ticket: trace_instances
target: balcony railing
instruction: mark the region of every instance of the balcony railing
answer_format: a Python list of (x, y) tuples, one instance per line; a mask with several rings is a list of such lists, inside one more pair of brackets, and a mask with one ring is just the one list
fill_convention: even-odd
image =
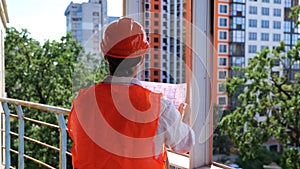
[[(1, 105), (4, 111), (4, 120), (2, 119), (0, 120), (6, 124), (1, 126), (1, 131), (5, 133), (5, 145), (1, 145), (2, 149), (1, 154), (5, 149), (5, 154), (2, 159), (4, 159), (5, 169), (12, 168), (11, 163), (11, 153), (14, 153), (18, 155), (18, 169), (24, 169), (24, 158), (32, 161), (46, 168), (54, 169), (54, 167), (25, 153), (24, 140), (29, 141), (42, 146), (59, 152), (59, 169), (66, 169), (67, 159), (66, 155), (71, 155), (71, 153), (67, 151), (67, 130), (64, 115), (68, 115), (70, 110), (47, 105), (33, 103), (31, 102), (5, 98), (0, 98)], [(52, 130), (59, 130), (60, 135), (59, 142), (59, 147), (56, 147), (35, 139), (29, 136), (24, 136), (25, 126), (25, 121), (27, 121), (31, 124), (35, 124), (49, 127), (54, 129)], [(32, 109), (36, 109), (41, 111), (55, 114), (57, 121), (58, 125), (30, 118), (25, 116), (23, 112), (23, 106)], [(11, 131), (11, 119), (18, 119), (18, 133)], [(11, 149), (11, 136), (18, 137), (18, 150)], [(11, 113), (10, 106), (14, 106), (16, 109), (16, 114)]]
[[(57, 151), (59, 154), (59, 169), (67, 169), (67, 156), (71, 156), (71, 153), (67, 151), (67, 129), (65, 120), (65, 116), (69, 114), (70, 110), (68, 109), (61, 108), (48, 105), (34, 103), (20, 100), (5, 98), (0, 98), (0, 101), (2, 105), (3, 111), (1, 109), (1, 122), (6, 125), (1, 125), (2, 136), (1, 140), (5, 140), (5, 143), (0, 141), (2, 149), (1, 150), (1, 157), (2, 157), (0, 165), (5, 165), (5, 168), (13, 168), (11, 165), (11, 153), (18, 154), (18, 169), (24, 169), (24, 160), (25, 158), (32, 161), (37, 164), (45, 168), (55, 169), (55, 167), (29, 155), (25, 153), (24, 141), (29, 141), (44, 147)], [(56, 131), (58, 130), (60, 134), (59, 139), (59, 146), (57, 147), (35, 139), (29, 136), (24, 136), (25, 126), (25, 121), (27, 121), (32, 125), (36, 124), (49, 127)], [(189, 156), (175, 153), (168, 151), (169, 163), (171, 169), (188, 169), (190, 161)], [(43, 121), (38, 120), (25, 116), (23, 110), (24, 106), (29, 111), (33, 109), (49, 113), (56, 116), (57, 124), (54, 124)], [(18, 133), (11, 131), (11, 119), (18, 119)], [(18, 150), (12, 149), (11, 146), (11, 136), (18, 137)], [(214, 162), (211, 166), (203, 167), (203, 169), (206, 168), (218, 169), (219, 168), (229, 169), (231, 168)], [(11, 109), (14, 105), (16, 114), (12, 113)], [(5, 136), (5, 139), (2, 137)]]

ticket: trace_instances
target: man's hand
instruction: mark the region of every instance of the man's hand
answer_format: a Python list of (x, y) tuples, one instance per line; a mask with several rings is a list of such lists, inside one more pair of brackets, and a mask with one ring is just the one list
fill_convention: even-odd
[(179, 113), (180, 112), (182, 119), (183, 122), (190, 125), (190, 121), (191, 109), (189, 105), (185, 103), (181, 103), (178, 109)]

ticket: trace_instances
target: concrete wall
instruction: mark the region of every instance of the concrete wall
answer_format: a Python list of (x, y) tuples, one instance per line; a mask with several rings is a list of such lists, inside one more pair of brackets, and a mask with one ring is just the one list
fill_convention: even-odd
[[(4, 97), (5, 95), (5, 82), (4, 77), (5, 73), (4, 60), (4, 43), (5, 31), (8, 21), (8, 14), (7, 9), (6, 0), (2, 0), (1, 2), (0, 0), (0, 97)], [(4, 151), (5, 153), (4, 149), (0, 148), (0, 168), (4, 166), (1, 165), (3, 165), (5, 160)], [(4, 114), (1, 108), (0, 110), (0, 122), (1, 126), (5, 126), (4, 121)], [(5, 138), (4, 131), (1, 135), (0, 143), (0, 147), (4, 146), (4, 139), (2, 138)]]

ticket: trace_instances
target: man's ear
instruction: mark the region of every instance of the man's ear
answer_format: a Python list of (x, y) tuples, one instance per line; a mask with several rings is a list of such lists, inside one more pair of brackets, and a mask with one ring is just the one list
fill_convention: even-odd
[(107, 63), (108, 61), (107, 56), (104, 56), (104, 59)]

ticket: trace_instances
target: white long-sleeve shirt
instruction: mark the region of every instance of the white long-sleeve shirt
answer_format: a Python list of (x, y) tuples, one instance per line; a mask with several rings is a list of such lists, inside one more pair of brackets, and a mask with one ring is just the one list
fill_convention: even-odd
[[(156, 139), (156, 145), (158, 145), (156, 148), (157, 153), (163, 148), (159, 146), (164, 143), (170, 146), (174, 151), (182, 153), (189, 151), (195, 143), (195, 139), (194, 132), (191, 127), (186, 124), (182, 122), (181, 116), (179, 112), (171, 101), (165, 97), (161, 97), (160, 115), (161, 115), (159, 119), (157, 133), (158, 137)], [(108, 76), (102, 81), (105, 83), (112, 83), (128, 85), (137, 85), (142, 86), (142, 83), (138, 79), (129, 77), (124, 77)]]

